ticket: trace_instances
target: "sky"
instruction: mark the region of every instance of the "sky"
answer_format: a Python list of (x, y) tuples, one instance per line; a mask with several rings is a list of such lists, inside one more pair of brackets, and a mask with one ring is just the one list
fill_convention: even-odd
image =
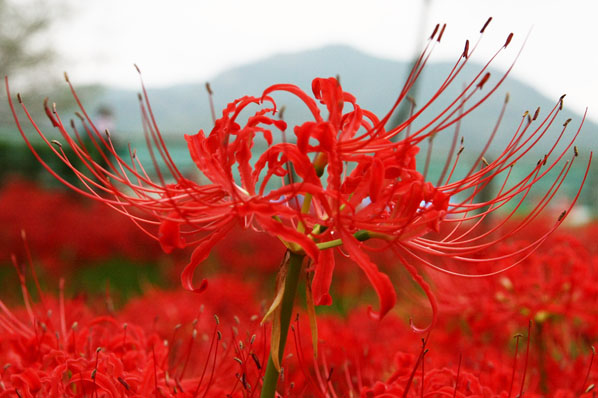
[(455, 60), (462, 52), (465, 39), (477, 40), (480, 29), (489, 16), (493, 17), (474, 58), (483, 62), (501, 47), (510, 31), (516, 34), (508, 50), (494, 64), (505, 69), (511, 64), (523, 46), (522, 54), (517, 60), (513, 74), (556, 100), (562, 94), (567, 93), (566, 104), (581, 113), (588, 106), (591, 118), (598, 121), (598, 52), (595, 45), (595, 30), (598, 1), (592, 0), (491, 0), (427, 0), (428, 7), (424, 7), (425, 0), (306, 0), (298, 1), (250, 0), (85, 0), (65, 0), (68, 5), (68, 13), (57, 22), (50, 33), (54, 45), (63, 57), (57, 62), (57, 70), (67, 70), (72, 81), (78, 84), (97, 83), (133, 88), (138, 87), (138, 79), (133, 64), (140, 65), (147, 86), (165, 86), (178, 83), (204, 81), (224, 70), (282, 52), (293, 52), (335, 44), (351, 45), (369, 54), (390, 59), (410, 59), (418, 47), (417, 43), (422, 31), (427, 36), (436, 23), (448, 23), (442, 42), (434, 50), (432, 60)]

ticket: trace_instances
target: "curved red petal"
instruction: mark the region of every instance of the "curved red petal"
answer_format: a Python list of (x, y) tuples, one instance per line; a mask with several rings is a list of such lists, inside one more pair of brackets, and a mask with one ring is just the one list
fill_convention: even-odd
[(392, 283), (387, 275), (379, 271), (377, 267), (359, 247), (359, 242), (350, 234), (344, 230), (340, 230), (341, 238), (343, 242), (343, 246), (353, 261), (355, 261), (364, 272), (378, 295), (380, 303), (380, 308), (378, 314), (370, 309), (370, 315), (376, 319), (382, 319), (392, 308), (396, 302), (396, 293)]
[(207, 280), (203, 279), (198, 287), (193, 287), (193, 278), (196, 268), (207, 258), (215, 244), (219, 242), (228, 232), (234, 224), (234, 222), (230, 222), (229, 224), (220, 229), (219, 229), (212, 233), (205, 239), (193, 250), (190, 261), (183, 270), (181, 274), (181, 282), (183, 287), (188, 290), (199, 293), (203, 291), (207, 288)]
[(335, 265), (334, 252), (331, 248), (326, 250), (320, 250), (318, 260), (315, 266), (315, 271), (312, 283), (312, 292), (315, 305), (328, 305), (332, 304), (332, 299), (329, 293), (330, 285), (331, 287), (332, 277)]
[[(165, 253), (169, 254), (175, 249), (179, 249), (184, 248), (186, 244), (185, 240), (181, 237), (180, 232), (180, 223), (169, 219), (166, 219), (161, 222), (158, 233), (159, 242), (162, 249)], [(171, 216), (176, 216), (176, 214)]]
[(317, 260), (319, 256), (319, 251), (315, 243), (305, 235), (292, 228), (287, 227), (279, 222), (269, 217), (266, 217), (256, 212), (256, 219), (266, 231), (273, 235), (283, 239), (286, 241), (292, 242), (298, 244), (305, 252), (308, 256), (314, 260)]

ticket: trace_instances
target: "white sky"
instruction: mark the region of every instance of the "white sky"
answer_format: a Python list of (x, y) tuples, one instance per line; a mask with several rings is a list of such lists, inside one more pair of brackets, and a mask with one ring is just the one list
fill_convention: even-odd
[[(280, 52), (290, 52), (337, 43), (352, 45), (370, 54), (393, 59), (409, 59), (413, 54), (423, 8), (423, 0), (304, 0), (298, 1), (264, 0), (67, 0), (71, 5), (71, 13), (52, 30), (54, 44), (65, 58), (59, 62), (59, 68), (69, 71), (70, 79), (78, 83), (96, 82), (127, 87), (137, 87), (138, 80), (132, 64), (138, 63), (148, 86), (161, 86), (189, 81), (205, 81), (222, 70)], [(426, 35), (437, 22), (449, 24), (442, 43), (436, 49), (432, 59), (456, 59), (462, 51), (465, 39), (475, 40), (481, 27), (490, 15), (494, 18), (480, 47), (477, 59), (483, 60), (501, 46), (510, 31), (516, 33), (510, 49), (495, 65), (506, 67), (510, 63), (530, 30), (531, 34), (513, 73), (555, 99), (567, 92), (566, 104), (581, 112), (588, 106), (593, 119), (598, 120), (598, 49), (595, 42), (598, 11), (598, 0), (431, 0), (425, 29)]]

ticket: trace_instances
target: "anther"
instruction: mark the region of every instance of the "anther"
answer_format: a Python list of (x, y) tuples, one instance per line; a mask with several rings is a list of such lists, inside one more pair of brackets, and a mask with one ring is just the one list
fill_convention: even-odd
[(130, 390), (130, 386), (128, 384), (123, 378), (119, 376), (118, 378), (117, 376), (117, 380), (124, 386), (127, 391)]
[(141, 74), (140, 67), (139, 69), (138, 65), (134, 63), (135, 64), (133, 64), (138, 73)]
[(509, 102), (510, 98), (510, 94), (507, 92), (505, 96), (504, 104), (505, 102), (505, 104)]
[(490, 77), (490, 72), (487, 72), (483, 77), (479, 83), (478, 84), (478, 88), (482, 89), (483, 87)]
[(24, 103), (23, 102), (22, 97), (20, 93), (17, 93), (17, 99), (20, 104)]
[(260, 370), (261, 370), (261, 365), (257, 356), (255, 353), (251, 353), (251, 356), (256, 365), (257, 369)]
[(217, 336), (219, 337), (217, 337), (219, 341), (222, 340), (222, 333), (219, 331), (217, 331)]
[(280, 120), (283, 120), (285, 109), (286, 111), (286, 107), (283, 105), (278, 111), (278, 116)]
[(463, 152), (464, 148), (465, 147), (461, 146), (457, 154), (458, 157), (462, 152)]
[(141, 93), (138, 93), (137, 96), (139, 101), (142, 101), (143, 98)]
[(539, 106), (536, 110), (532, 119), (533, 120), (535, 121), (539, 115), (540, 109), (540, 108)]
[(565, 98), (566, 94), (563, 94), (559, 99), (559, 111), (563, 109), (563, 99)]
[(438, 37), (437, 42), (440, 42), (444, 33), (446, 27), (446, 23), (444, 24), (443, 25), (441, 29)]
[(567, 213), (567, 211), (565, 210), (559, 215), (558, 220), (559, 222), (563, 220)]
[(67, 72), (65, 70), (64, 75), (65, 81), (68, 83), (70, 83), (70, 80)]
[(234, 360), (240, 364), (241, 365), (243, 365), (243, 361), (239, 358), (238, 357), (234, 357), (233, 360)]
[(504, 46), (502, 47), (506, 48), (510, 43), (513, 37), (513, 33), (510, 33), (506, 40)]
[(466, 59), (468, 58), (469, 46), (469, 40), (466, 40), (464, 50), (462, 56)]
[(62, 148), (62, 144), (58, 141), (53, 139), (52, 141), (51, 139), (51, 143), (61, 148)]
[(483, 159), (481, 159), (485, 166), (488, 167), (489, 165), (488, 161), (483, 157), (481, 158)]
[(568, 118), (563, 125), (563, 127), (567, 127), (567, 126), (571, 121), (573, 119), (569, 118)]
[(210, 96), (211, 94), (212, 96), (213, 92), (212, 90), (209, 82), (206, 82), (205, 85), (206, 90)]
[(484, 33), (485, 30), (489, 24), (492, 20), (492, 17), (489, 17), (487, 21), (485, 23), (480, 31), (480, 33)]
[(82, 121), (86, 120), (85, 119), (83, 115), (77, 111), (76, 113), (75, 111), (75, 115)]
[(429, 38), (431, 40), (433, 40), (435, 36), (438, 31), (439, 27), (441, 27), (437, 23), (432, 33)]
[(111, 135), (109, 130), (107, 129), (105, 129), (105, 134), (108, 139), (111, 139)]
[(214, 318), (216, 322), (217, 326), (218, 325), (220, 324), (219, 317), (215, 314), (214, 313)]

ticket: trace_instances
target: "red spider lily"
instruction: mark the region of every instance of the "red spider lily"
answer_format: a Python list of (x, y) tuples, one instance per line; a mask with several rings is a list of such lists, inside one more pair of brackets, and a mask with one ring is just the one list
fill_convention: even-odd
[[(68, 79), (68, 83), (80, 107), (83, 129), (103, 162), (94, 161), (78, 129), (72, 122), (73, 138), (54, 107), (46, 106), (47, 116), (86, 167), (85, 172), (73, 166), (58, 141), (50, 141), (32, 120), (20, 97), (19, 102), (33, 126), (58, 157), (70, 167), (86, 189), (73, 186), (51, 170), (52, 174), (78, 192), (103, 202), (129, 217), (162, 245), (166, 252), (189, 245), (196, 247), (181, 277), (184, 288), (201, 292), (208, 285), (205, 280), (198, 286), (193, 285), (194, 271), (219, 241), (237, 224), (275, 235), (293, 252), (307, 255), (311, 259), (312, 287), (315, 304), (323, 305), (331, 303), (329, 292), (334, 266), (333, 248), (340, 248), (357, 263), (375, 289), (380, 301), (377, 317), (386, 314), (396, 302), (396, 294), (388, 276), (378, 270), (363, 249), (380, 249), (374, 242), (378, 241), (395, 250), (399, 259), (428, 294), (435, 314), (436, 304), (427, 285), (410, 263), (418, 260), (434, 268), (442, 269), (425, 257), (445, 257), (468, 263), (511, 257), (513, 266), (538, 247), (561, 222), (571, 208), (565, 210), (556, 223), (535, 241), (505, 256), (480, 259), (475, 256), (503, 239), (519, 232), (542, 212), (559, 189), (574, 160), (562, 162), (579, 132), (563, 148), (557, 147), (569, 122), (542, 160), (517, 182), (508, 182), (511, 168), (544, 136), (562, 108), (562, 97), (542, 121), (526, 112), (508, 144), (491, 163), (484, 156), (497, 130), (497, 125), (469, 172), (457, 180), (453, 174), (463, 149), (456, 150), (457, 134), (438, 184), (433, 184), (415, 167), (419, 144), (455, 126), (497, 90), (511, 69), (484, 93), (490, 77), (488, 70), (491, 61), (511, 42), (512, 34), (491, 59), (442, 110), (428, 121), (422, 122), (422, 115), (454, 83), (477, 46), (466, 43), (465, 49), (435, 94), (398, 126), (389, 129), (385, 127), (394, 111), (403, 103), (425, 65), (435, 43), (440, 41), (444, 30), (437, 26), (390, 111), (382, 119), (359, 106), (354, 96), (343, 91), (337, 78), (315, 79), (312, 84), (313, 98), (295, 85), (279, 84), (267, 88), (259, 97), (246, 96), (229, 103), (207, 136), (201, 129), (197, 134), (185, 136), (192, 159), (209, 183), (201, 184), (190, 180), (178, 169), (168, 151), (153, 115), (145, 89), (139, 99), (149, 149), (154, 157), (155, 178), (151, 177), (132, 151), (127, 161), (115, 151), (109, 134), (98, 131), (80, 103)], [(478, 231), (487, 215), (511, 202), (515, 206), (506, 219), (522, 205), (535, 184), (558, 166), (561, 171), (530, 213), (515, 227), (507, 228), (504, 221), (498, 222), (488, 230)], [(286, 123), (276, 118), (277, 107), (273, 94), (286, 91), (300, 98), (314, 119), (293, 127), (293, 139), (285, 140)], [(505, 180), (496, 196), (487, 201), (475, 201), (480, 191), (498, 177)], [(251, 152), (259, 135), (268, 148), (257, 157)], [(11, 107), (23, 138), (30, 144), (22, 129), (11, 100)], [(327, 116), (323, 116), (317, 101), (326, 108)], [(157, 157), (163, 160), (165, 167), (159, 168)], [(273, 185), (276, 177), (282, 180), (279, 185)], [(252, 114), (247, 108), (259, 108)], [(432, 239), (429, 232), (439, 232)]]

